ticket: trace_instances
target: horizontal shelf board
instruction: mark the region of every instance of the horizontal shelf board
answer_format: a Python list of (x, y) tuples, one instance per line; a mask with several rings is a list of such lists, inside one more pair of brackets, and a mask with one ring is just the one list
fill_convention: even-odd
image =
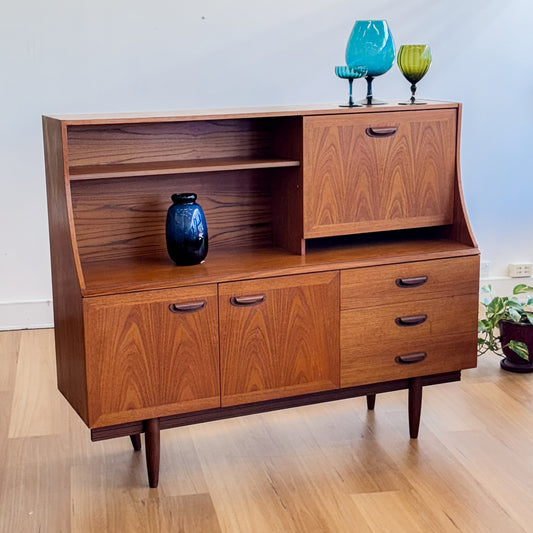
[(300, 166), (300, 161), (296, 160), (280, 158), (256, 159), (240, 159), (231, 158), (227, 159), (208, 159), (130, 163), (124, 163), (81, 166), (69, 168), (70, 180), (86, 180), (133, 177), (191, 173), (210, 172), (236, 170), (279, 168)]
[(83, 296), (95, 296), (149, 290), (173, 288), (182, 286), (250, 279), (352, 268), (472, 255), (479, 254), (477, 249), (446, 239), (417, 240), (379, 243), (367, 243), (356, 246), (339, 246), (311, 250), (304, 256), (292, 254), (277, 248), (267, 248), (225, 251), (216, 249), (211, 250), (203, 264), (191, 266), (175, 266), (167, 256), (126, 258), (121, 260), (86, 262), (83, 266), (85, 286), (82, 292)]

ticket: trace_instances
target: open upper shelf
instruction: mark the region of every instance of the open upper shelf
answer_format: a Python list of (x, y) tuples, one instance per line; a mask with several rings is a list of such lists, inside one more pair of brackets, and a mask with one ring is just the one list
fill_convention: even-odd
[(217, 159), (165, 161), (130, 163), (84, 165), (71, 167), (69, 172), (71, 180), (87, 180), (113, 178), (122, 178), (192, 173), (274, 168), (295, 167), (300, 166), (300, 161), (286, 158), (221, 158)]

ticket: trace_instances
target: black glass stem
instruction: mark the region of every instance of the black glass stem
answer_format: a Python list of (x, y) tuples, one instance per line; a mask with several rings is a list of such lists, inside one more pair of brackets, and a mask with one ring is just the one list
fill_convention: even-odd
[(416, 84), (412, 84), (411, 87), (411, 96), (410, 100), (411, 104), (414, 104), (415, 102), (415, 96), (416, 88)]
[(367, 90), (366, 101), (367, 105), (372, 105), (372, 101), (373, 97), (372, 92), (372, 82), (374, 78), (373, 76), (368, 76), (366, 77), (367, 85)]

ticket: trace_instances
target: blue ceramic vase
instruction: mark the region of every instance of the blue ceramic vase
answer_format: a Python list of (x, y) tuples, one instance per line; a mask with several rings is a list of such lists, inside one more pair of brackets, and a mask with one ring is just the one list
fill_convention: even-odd
[(196, 203), (197, 195), (193, 193), (184, 193), (180, 194), (173, 194), (171, 198), (174, 204), (168, 208), (166, 223), (166, 236), (167, 250), (170, 257), (177, 265), (191, 265), (198, 264), (204, 261), (208, 251), (208, 234), (205, 216), (201, 206)]
[(364, 67), (368, 70), (366, 75), (367, 83), (367, 98), (365, 103), (369, 105), (379, 103), (373, 100), (372, 91), (372, 82), (374, 78), (387, 72), (393, 65), (395, 58), (395, 48), (393, 39), (386, 20), (358, 20), (355, 23), (348, 41), (346, 49), (346, 62), (349, 67)]

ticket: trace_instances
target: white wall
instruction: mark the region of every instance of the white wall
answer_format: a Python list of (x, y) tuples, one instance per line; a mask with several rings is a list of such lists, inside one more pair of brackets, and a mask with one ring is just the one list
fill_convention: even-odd
[[(396, 43), (430, 43), (434, 61), (428, 75), (419, 85), (419, 96), (464, 102), (462, 157), (463, 182), (470, 218), (485, 260), (491, 261), (491, 276), (503, 276), (508, 262), (533, 262), (533, 219), (530, 156), (533, 146), (533, 39), (531, 29), (533, 6), (529, 0), (446, 0), (439, 2), (416, 0), (272, 0), (268, 2), (199, 0), (142, 0), (32, 0), (7, 3), (0, 18), (0, 103), (2, 107), (0, 137), (0, 329), (51, 324), (51, 287), (40, 115), (53, 113), (138, 111), (258, 105), (320, 103), (345, 100), (347, 85), (332, 74), (334, 65), (343, 63), (345, 45), (355, 19), (387, 18)], [(375, 95), (394, 99), (408, 97), (408, 85), (395, 66), (390, 72), (375, 81)], [(358, 96), (364, 94), (364, 82), (356, 84)]]

